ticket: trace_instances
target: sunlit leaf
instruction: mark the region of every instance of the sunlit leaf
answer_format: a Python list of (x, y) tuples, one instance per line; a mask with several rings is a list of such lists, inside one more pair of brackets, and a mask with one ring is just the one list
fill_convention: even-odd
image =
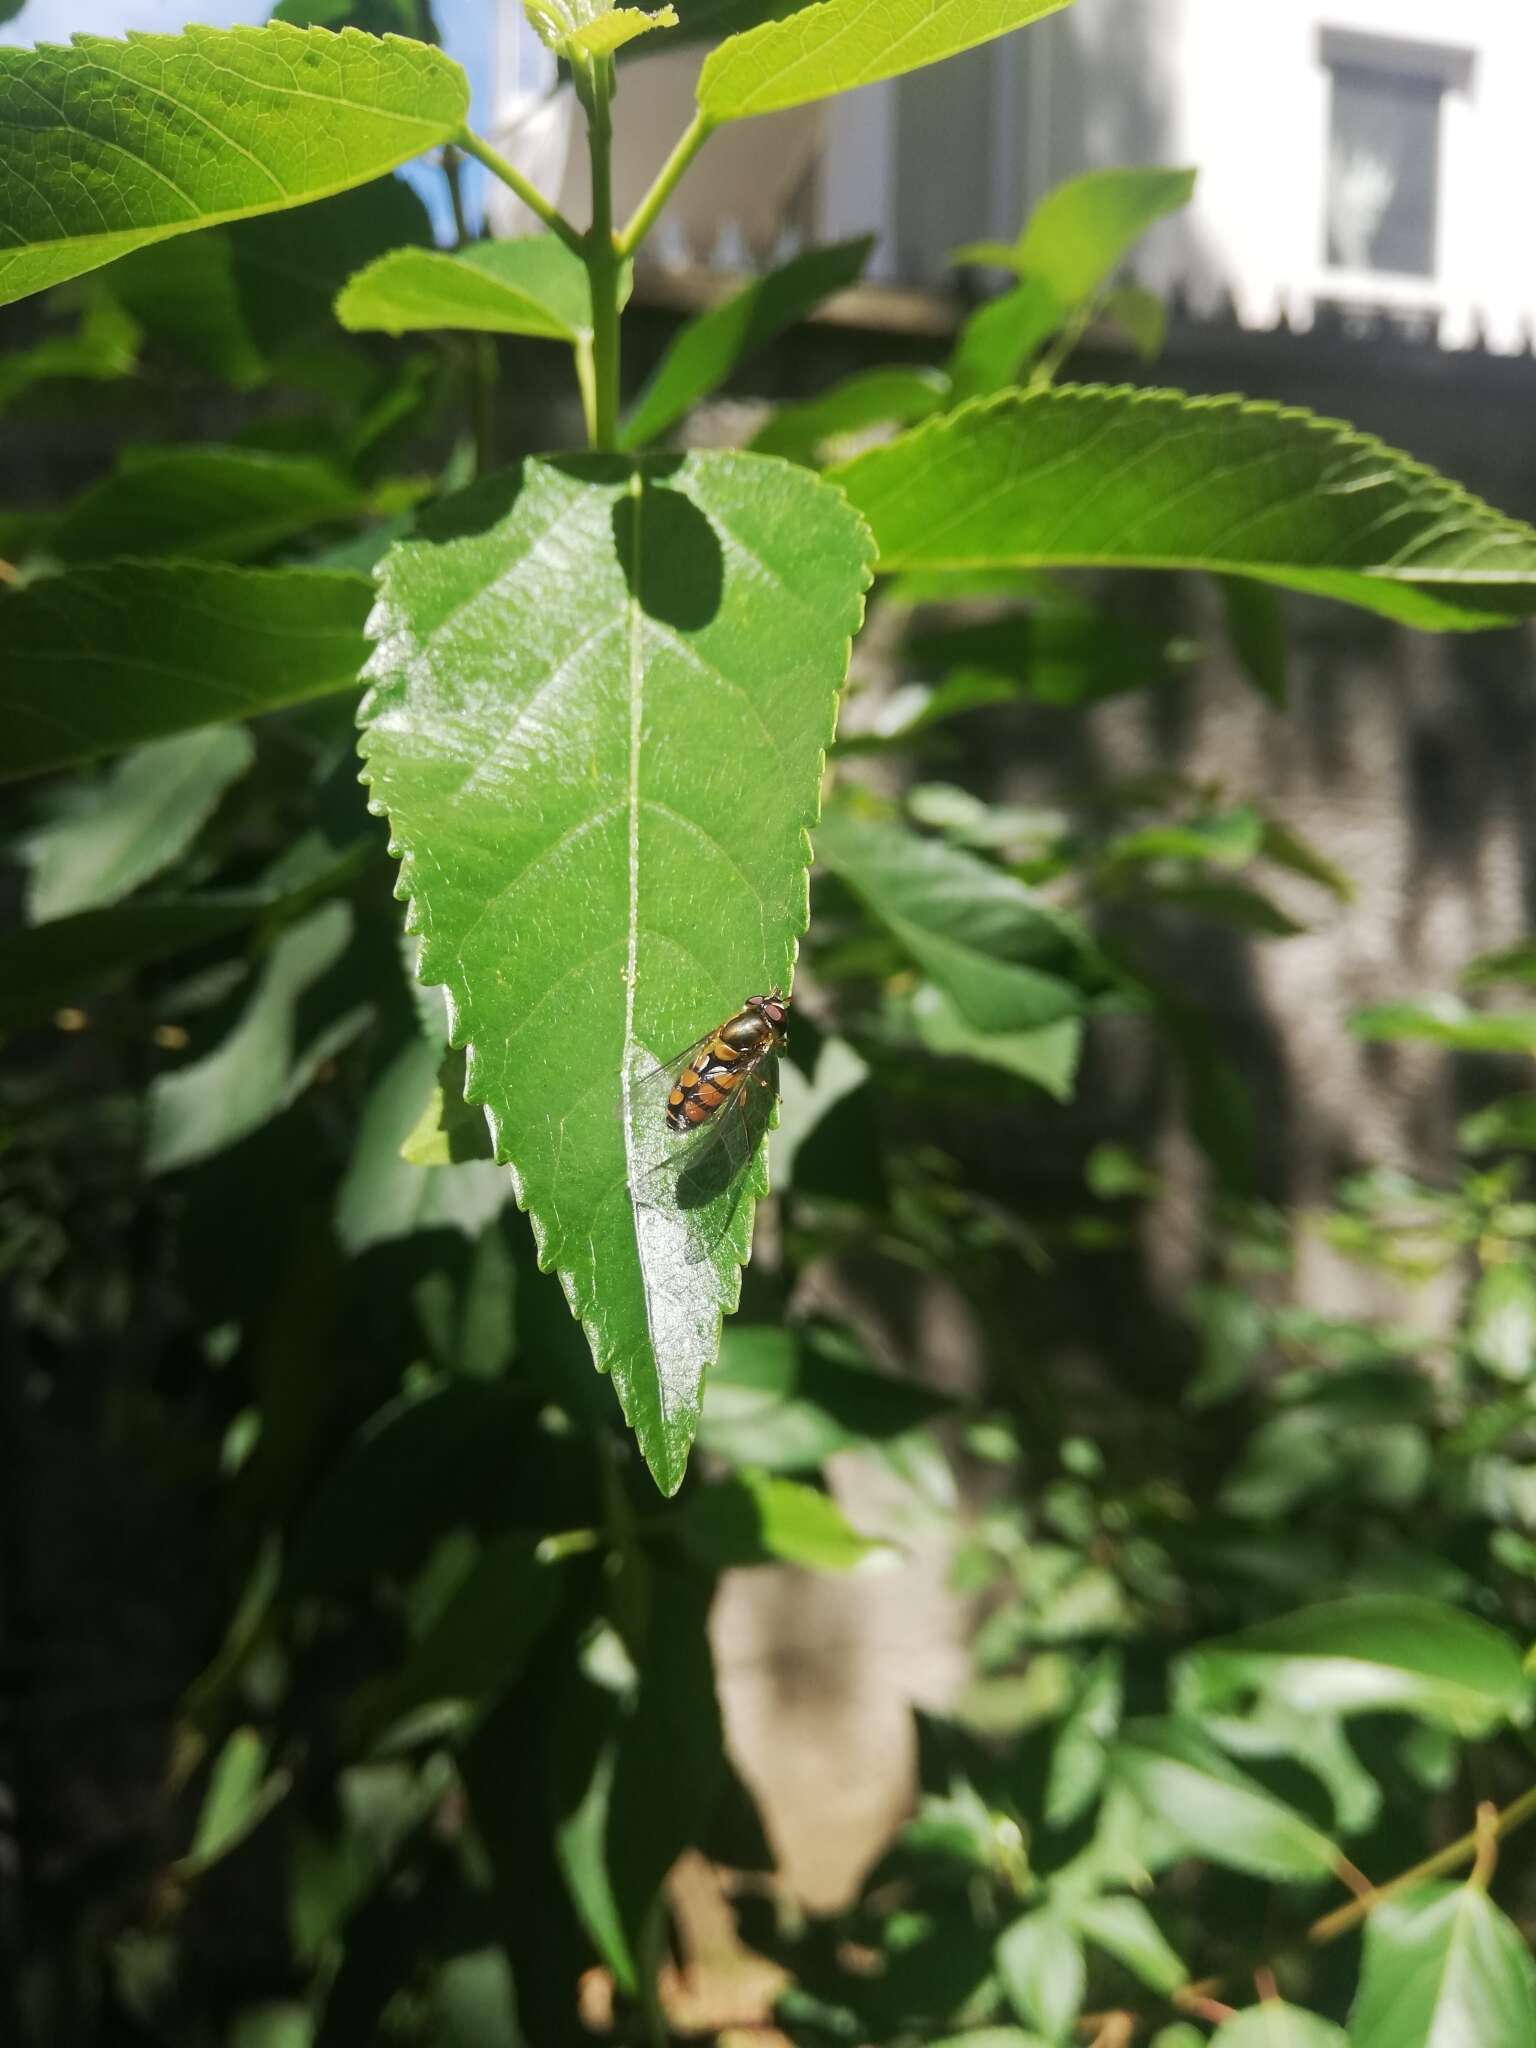
[(176, 860), (188, 848), (228, 787), (246, 772), (255, 756), (251, 739), (242, 726), (213, 727), (151, 743), (128, 754), (100, 783), (75, 786), (65, 807), (25, 842), (32, 869), (27, 902), (32, 922), (42, 922), (119, 900)]
[(1468, 1340), (1473, 1356), (1490, 1371), (1509, 1381), (1528, 1380), (1536, 1366), (1536, 1276), (1528, 1265), (1512, 1260), (1492, 1266), (1481, 1275), (1472, 1301)]
[(1159, 220), (1187, 205), (1193, 194), (1197, 173), (1188, 169), (1115, 167), (1087, 172), (1054, 188), (1033, 210), (1016, 243), (1006, 250), (988, 243), (985, 256), (978, 256), (973, 245), (955, 252), (954, 260), (1000, 261), (1049, 290), (1064, 312), (1090, 299), (1106, 283), (1137, 241)]
[(620, 441), (625, 448), (639, 448), (654, 440), (779, 333), (799, 321), (824, 298), (857, 282), (873, 246), (873, 236), (811, 249), (749, 284), (682, 328), (642, 390), (621, 426)]
[(926, 985), (914, 993), (910, 1007), (913, 1026), (926, 1049), (943, 1057), (975, 1060), (1018, 1076), (1063, 1102), (1072, 1097), (1082, 1046), (1083, 1027), (1079, 1017), (1071, 1016), (1037, 1026), (1013, 1029), (984, 1030), (971, 1023), (956, 1001), (938, 986)]
[(663, 1488), (679, 1483), (722, 1313), (735, 1305), (760, 1166), (709, 1179), (668, 1167), (661, 1084), (641, 1077), (764, 989), (789, 983), (794, 938), (805, 922), (806, 831), (816, 815), (820, 769), (866, 577), (866, 537), (840, 499), (806, 471), (752, 456), (696, 455), (642, 467), (601, 457), (528, 465), (447, 506), (428, 538), (397, 548), (383, 565), (364, 745), (374, 804), (390, 816), (426, 980), (448, 985), (456, 1042), (469, 1046), (467, 1099), (484, 1105), (534, 1221), (544, 1265), (556, 1269)]
[(842, 805), (828, 812), (817, 838), (818, 858), (851, 888), (976, 1030), (991, 1032), (1032, 1030), (1081, 1012), (1084, 996), (1068, 977), (1081, 955), (1083, 942), (1071, 922), (1002, 870), (942, 841), (913, 834), (898, 825), (861, 817)]
[(124, 43), (81, 35), (68, 47), (0, 48), (0, 121), (10, 138), (10, 172), (0, 213), (0, 304), (21, 297), (158, 240), (209, 225), (297, 205), (364, 182), (455, 136), (467, 115), (468, 84), (460, 67), (426, 45), (272, 25), (264, 28), (189, 29), (179, 36), (142, 35)]
[(1265, 1878), (1297, 1880), (1329, 1874), (1338, 1858), (1333, 1845), (1306, 1818), (1244, 1774), (1190, 1724), (1168, 1720), (1130, 1723), (1112, 1751), (1111, 1769), (1116, 1778), (1156, 1820), (1182, 1838), (1191, 1853)]
[(369, 603), (369, 582), (362, 576), (301, 569), (247, 570), (201, 565), (118, 563), (41, 580), (0, 599), (0, 627), (7, 654), (0, 699), (7, 723), (0, 778), (28, 774), (90, 758), (167, 734), (230, 721), (354, 687), (367, 649), (362, 630)]
[(1536, 531), (1492, 510), (1455, 485), (1367, 435), (1296, 409), (1233, 397), (1189, 398), (1177, 392), (1069, 385), (966, 407), (841, 464), (831, 472), (875, 530), (882, 570), (1098, 567), (1203, 568), (1333, 597), (1422, 628), (1477, 628), (1536, 609)]
[(875, 12), (858, 0), (821, 0), (781, 22), (771, 22), (726, 39), (706, 60), (698, 83), (698, 104), (710, 122), (723, 122), (803, 104), (911, 71), (992, 39), (1058, 10), (1071, 0), (911, 0), (892, 0)]
[(552, 235), (475, 243), (454, 254), (417, 248), (391, 251), (352, 277), (336, 299), (335, 312), (340, 324), (351, 331), (381, 331), (397, 335), (408, 331), (450, 329), (530, 335), (576, 343), (591, 335), (591, 295), (585, 267), (558, 237)]
[(713, 1569), (780, 1563), (821, 1571), (843, 1571), (890, 1554), (887, 1544), (864, 1537), (850, 1525), (835, 1501), (818, 1489), (787, 1479), (749, 1471), (699, 1490), (690, 1499), (678, 1522), (678, 1536)]
[(1342, 2029), (1318, 2015), (1279, 2000), (1270, 2000), (1238, 2013), (1221, 2025), (1211, 2040), (1210, 2048), (1350, 2048), (1350, 2043)]
[(1089, 1899), (1073, 1909), (1072, 1920), (1079, 1934), (1113, 1957), (1151, 1989), (1165, 1997), (1190, 1977), (1187, 1967), (1165, 1937), (1146, 1906), (1138, 1899), (1127, 1895)]
[(1516, 1645), (1486, 1622), (1430, 1600), (1409, 1596), (1363, 1595), (1288, 1614), (1192, 1652), (1184, 1664), (1187, 1703), (1215, 1709), (1257, 1687), (1304, 1713), (1405, 1711), (1441, 1721), (1465, 1736), (1478, 1736), (1509, 1720), (1525, 1718), (1532, 1697)]
[(1022, 372), (1046, 341), (1060, 328), (1067, 311), (1056, 294), (1044, 281), (1028, 279), (983, 305), (966, 320), (948, 365), (954, 402), (987, 395), (1020, 381)]
[(1452, 995), (1436, 995), (1421, 1002), (1403, 1002), (1374, 1006), (1353, 1012), (1348, 1027), (1358, 1037), (1368, 1040), (1405, 1040), (1427, 1042), (1464, 1052), (1536, 1052), (1536, 1013), (1477, 1012)]
[(792, 1472), (813, 1469), (836, 1451), (892, 1440), (949, 1410), (945, 1396), (875, 1370), (845, 1345), (834, 1345), (832, 1332), (796, 1332), (765, 1325), (732, 1325), (725, 1331), (719, 1363), (711, 1374), (699, 1441), (709, 1450), (737, 1465), (755, 1465), (769, 1471)]
[(997, 1970), (1010, 2004), (1027, 2024), (1037, 2027), (1049, 2041), (1066, 2043), (1080, 2011), (1086, 1986), (1086, 1968), (1081, 1945), (1068, 1919), (1049, 1908), (1041, 1908), (1015, 1921), (997, 1940), (995, 1955)]
[(1349, 2018), (1350, 2048), (1447, 2048), (1454, 2042), (1478, 2048), (1524, 2048), (1536, 2035), (1536, 1969), (1522, 1935), (1482, 1890), (1472, 1886), (1428, 1885), (1378, 1906), (1367, 1921), (1360, 1992)]

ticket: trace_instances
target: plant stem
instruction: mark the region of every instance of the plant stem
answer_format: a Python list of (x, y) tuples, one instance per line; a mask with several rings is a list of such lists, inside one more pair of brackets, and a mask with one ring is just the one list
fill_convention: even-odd
[(455, 138), (455, 145), (464, 153), (474, 158), (502, 182), (553, 232), (576, 254), (585, 255), (583, 237), (547, 198), (514, 166), (466, 127)]
[(482, 334), (471, 338), (471, 371), (476, 477), (487, 475), (494, 468), (495, 418), (495, 396), (498, 379), (498, 365), (494, 335)]
[(1441, 1877), (1475, 1858), (1482, 1844), (1505, 1837), (1536, 1816), (1536, 1785), (1487, 1822), (1480, 1817), (1479, 1825), (1443, 1849), (1384, 1884), (1373, 1889), (1314, 1922), (1306, 1936), (1312, 1944), (1326, 1944), (1349, 1932), (1385, 1901), (1419, 1885)]
[(647, 234), (692, 160), (712, 131), (713, 124), (700, 109), (680, 138), (643, 199), (617, 239), (618, 253), (623, 258), (631, 257)]
[(462, 151), (452, 142), (443, 146), (442, 162), (448, 189), (458, 246), (462, 248), (470, 239), (463, 199), (462, 180)]
[(592, 219), (584, 251), (590, 282), (593, 316), (591, 359), (593, 391), (588, 443), (596, 451), (611, 451), (617, 447), (620, 367), (619, 283), (623, 262), (613, 232), (611, 157), (614, 72), (612, 58), (593, 61), (584, 81), (578, 79), (578, 90), (587, 112), (592, 184)]

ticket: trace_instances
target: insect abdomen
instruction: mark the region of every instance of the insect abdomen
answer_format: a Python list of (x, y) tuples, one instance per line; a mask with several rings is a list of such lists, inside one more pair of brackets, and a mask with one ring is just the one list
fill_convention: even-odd
[(685, 1131), (705, 1123), (720, 1109), (774, 1037), (771, 1029), (757, 1013), (747, 1010), (729, 1019), (689, 1067), (683, 1070), (668, 1098), (667, 1121), (674, 1130)]

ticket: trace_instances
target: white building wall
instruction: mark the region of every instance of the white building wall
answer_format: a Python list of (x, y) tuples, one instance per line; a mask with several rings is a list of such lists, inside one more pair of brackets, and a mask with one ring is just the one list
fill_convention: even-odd
[[(1415, 316), (1447, 346), (1527, 347), (1536, 331), (1536, 239), (1526, 215), (1536, 184), (1536, 0), (1172, 0), (1083, 0), (1012, 38), (957, 59), (941, 74), (911, 74), (790, 117), (739, 124), (713, 138), (670, 211), (655, 252), (675, 260), (765, 260), (779, 245), (774, 226), (816, 164), (813, 230), (827, 240), (873, 230), (881, 239), (870, 274), (934, 288), (944, 284), (948, 249), (969, 238), (1013, 236), (1030, 204), (1052, 185), (1084, 168), (1149, 162), (1196, 165), (1201, 182), (1190, 212), (1153, 233), (1135, 259), (1136, 274), (1159, 291), (1181, 290), (1198, 314), (1230, 303), (1245, 326), (1309, 325), (1324, 301)], [(1331, 81), (1328, 39), (1355, 36), (1424, 46), (1444, 57), (1437, 275), (1415, 279), (1329, 270), (1324, 237)], [(545, 100), (553, 68), (514, 0), (501, 0), (499, 143), (575, 211), (585, 205), (585, 165), (567, 97)], [(688, 114), (697, 51), (676, 50), (625, 68), (618, 127), (620, 207), (633, 202)], [(532, 223), (498, 197), (497, 229), (524, 232)], [(983, 135), (989, 160), (978, 176), (975, 142)]]

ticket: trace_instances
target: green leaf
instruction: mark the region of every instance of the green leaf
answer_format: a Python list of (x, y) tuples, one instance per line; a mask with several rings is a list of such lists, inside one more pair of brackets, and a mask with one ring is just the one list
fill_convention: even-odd
[(1109, 1744), (1119, 1724), (1123, 1701), (1123, 1665), (1117, 1652), (1104, 1651), (1090, 1663), (1077, 1679), (1073, 1698), (1053, 1743), (1046, 1789), (1045, 1814), (1053, 1828), (1069, 1827), (1085, 1812), (1101, 1788), (1106, 1770)]
[(32, 866), (27, 907), (35, 924), (118, 901), (176, 860), (190, 846), (228, 787), (246, 773), (256, 754), (248, 733), (240, 726), (215, 726), (148, 744), (126, 755), (102, 782), (73, 787), (67, 807), (24, 842)]
[(867, 538), (840, 498), (803, 470), (751, 456), (704, 454), (637, 467), (606, 457), (528, 464), (447, 505), (430, 537), (397, 547), (382, 565), (364, 746), (374, 807), (388, 812), (422, 949), (422, 979), (449, 986), (457, 1042), (469, 1046), (467, 1099), (483, 1104), (533, 1220), (544, 1266), (556, 1269), (664, 1491), (680, 1482), (723, 1312), (735, 1306), (761, 1164), (719, 1183), (669, 1167), (661, 1084), (641, 1077), (764, 989), (786, 985), (806, 909), (806, 831), (816, 816), (820, 771), (867, 575)]
[(351, 278), (335, 301), (336, 318), (349, 331), (381, 331), (396, 335), (409, 331), (450, 329), (529, 335), (576, 343), (591, 337), (591, 297), (585, 266), (555, 235), (476, 243), (455, 254), (413, 248), (390, 251)]
[(1009, 2000), (1021, 2019), (1039, 2029), (1051, 2042), (1066, 2043), (1082, 2006), (1086, 1985), (1086, 1968), (1081, 1945), (1065, 1917), (1046, 1907), (1015, 1921), (997, 1940), (995, 1952), (997, 1971)]
[(1405, 1002), (1374, 1006), (1353, 1012), (1348, 1021), (1353, 1035), (1372, 1042), (1408, 1040), (1433, 1043), (1459, 1051), (1515, 1053), (1536, 1051), (1536, 1013), (1476, 1012), (1452, 995), (1436, 995), (1419, 1003)]
[(1314, 846), (1281, 820), (1265, 816), (1263, 820), (1262, 855), (1266, 860), (1317, 883), (1343, 903), (1354, 900), (1355, 888), (1350, 877), (1318, 851)]
[(447, 1726), (444, 1708), (479, 1713), (515, 1681), (558, 1608), (560, 1586), (557, 1568), (537, 1561), (537, 1540), (526, 1532), (512, 1532), (489, 1543), (433, 1618), (398, 1674), (363, 1689), (348, 1711), (352, 1734), (360, 1741), (400, 1739), (432, 1712), (434, 1729)]
[[(985, 678), (1007, 680), (1016, 693), (1046, 704), (1072, 706), (1156, 683), (1188, 665), (1194, 650), (1188, 641), (1170, 638), (1136, 621), (1095, 612), (1060, 609), (940, 628), (914, 634), (909, 644), (910, 657), (917, 666), (951, 670), (943, 687), (947, 695)], [(949, 713), (944, 698), (928, 706), (918, 723), (928, 724)]]
[(1114, 839), (1107, 850), (1117, 863), (1175, 859), (1227, 866), (1240, 866), (1256, 858), (1263, 841), (1263, 822), (1252, 808), (1244, 805), (1232, 811), (1154, 825)]
[(367, 650), (362, 631), (370, 603), (370, 583), (357, 575), (298, 569), (246, 570), (197, 565), (119, 563), (39, 580), (0, 599), (0, 622), (7, 658), (0, 699), (8, 724), (0, 778), (30, 774), (99, 756), (159, 736), (242, 718), (354, 687)]
[(138, 321), (109, 300), (90, 304), (70, 334), (49, 334), (28, 348), (12, 351), (0, 357), (0, 411), (38, 383), (59, 379), (111, 381), (131, 375), (136, 368), (140, 333)]
[(754, 451), (809, 463), (826, 444), (889, 422), (906, 426), (929, 415), (943, 405), (949, 388), (947, 379), (938, 371), (916, 368), (888, 367), (858, 373), (834, 385), (817, 398), (780, 407), (748, 443)]
[(727, 1773), (706, 1618), (714, 1581), (658, 1572), (652, 1589), (648, 1624), (635, 1652), (640, 1687), (627, 1713), (589, 1683), (573, 1698), (557, 1699), (551, 1721), (551, 1789), (556, 1808), (555, 1850), (578, 1913), (622, 1986), (633, 1993), (639, 1983), (636, 1960), (661, 1883), (681, 1850), (698, 1841)]
[(1284, 615), (1274, 592), (1264, 585), (1236, 575), (1218, 577), (1216, 581), (1225, 605), (1229, 638), (1245, 674), (1262, 696), (1282, 711), (1288, 704), (1287, 639)]
[(300, 1046), (301, 1000), (340, 959), (351, 936), (352, 916), (345, 904), (328, 904), (289, 929), (275, 942), (241, 1022), (213, 1052), (157, 1079), (150, 1086), (146, 1167), (152, 1174), (173, 1171), (207, 1157), (247, 1136), (296, 1100), (317, 1073), (370, 1019), (370, 1007), (357, 1004), (318, 1023)]
[(1158, 221), (1189, 204), (1198, 174), (1193, 169), (1117, 168), (1090, 171), (1055, 188), (1036, 206), (1010, 254), (1010, 264), (1021, 276), (1043, 284), (1067, 311), (1093, 298), (1139, 239)]
[(844, 1571), (891, 1555), (888, 1544), (862, 1536), (850, 1526), (836, 1502), (823, 1492), (792, 1480), (749, 1471), (693, 1493), (677, 1521), (677, 1531), (683, 1543), (713, 1570), (781, 1562), (819, 1571)]
[(1536, 1149), (1536, 1096), (1521, 1094), (1505, 1098), (1463, 1119), (1458, 1126), (1458, 1141), (1463, 1148), (1473, 1153), (1509, 1148), (1519, 1150)]
[(1536, 984), (1536, 944), (1527, 941), (1473, 959), (1462, 972), (1459, 979), (1462, 986), (1472, 988), (1507, 982), (1513, 982), (1527, 985)]
[(1102, 301), (1100, 315), (1102, 319), (1117, 325), (1127, 334), (1141, 359), (1146, 362), (1154, 361), (1162, 351), (1166, 337), (1168, 318), (1166, 306), (1156, 293), (1135, 285), (1128, 285), (1109, 292)]
[(102, 282), (106, 291), (143, 329), (148, 353), (155, 357), (163, 352), (205, 374), (245, 390), (263, 382), (268, 366), (253, 338), (237, 288), (230, 235), (213, 229), (192, 242), (182, 238), (151, 244), (115, 261)]
[(1045, 282), (1031, 278), (984, 304), (966, 320), (948, 365), (954, 403), (990, 394), (1018, 381), (1022, 369), (1061, 326), (1068, 312), (1057, 295)]
[(116, 472), (77, 500), (48, 535), (47, 552), (68, 564), (97, 563), (111, 556), (156, 557), (235, 562), (259, 556), (316, 524), (355, 518), (364, 507), (357, 487), (328, 463), (312, 458), (205, 444), (193, 447), (141, 450), (122, 457)]
[(1235, 1869), (1275, 1880), (1301, 1880), (1329, 1875), (1338, 1860), (1335, 1848), (1310, 1822), (1242, 1772), (1192, 1726), (1165, 1719), (1130, 1724), (1111, 1754), (1111, 1773), (1146, 1812), (1186, 1843), (1190, 1852)]
[(1302, 1713), (1411, 1712), (1474, 1738), (1528, 1714), (1531, 1692), (1516, 1645), (1488, 1623), (1431, 1600), (1409, 1595), (1364, 1595), (1302, 1610), (1196, 1649), (1183, 1664), (1181, 1702), (1195, 1712), (1217, 1710), (1256, 1687)]
[(456, 135), (468, 114), (468, 85), (462, 70), (433, 48), (408, 42), (272, 25), (263, 28), (189, 29), (180, 35), (142, 35), (125, 42), (78, 35), (69, 47), (0, 48), (0, 124), (9, 136), (9, 176), (0, 205), (0, 303), (7, 303), (164, 238), (206, 226), (302, 204), (372, 179)]
[(1378, 1907), (1367, 1921), (1360, 1990), (1349, 2020), (1350, 2048), (1449, 2048), (1462, 2042), (1477, 2048), (1526, 2048), (1536, 2036), (1536, 1970), (1521, 1934), (1481, 1890), (1472, 1886), (1429, 1885)]
[(1190, 1978), (1187, 1967), (1168, 1942), (1145, 1905), (1131, 1895), (1090, 1899), (1073, 1909), (1073, 1920), (1078, 1933), (1113, 1957), (1151, 1989), (1165, 1997)]
[(413, 1165), (401, 1157), (401, 1145), (410, 1133), (433, 1086), (439, 1062), (439, 1050), (424, 1039), (406, 1046), (379, 1079), (363, 1108), (350, 1162), (337, 1193), (336, 1229), (340, 1242), (350, 1253), (433, 1229), (448, 1229), (474, 1239), (512, 1197), (511, 1176), (488, 1160), (472, 1159), (461, 1164)]
[(873, 236), (811, 249), (753, 282), (683, 327), (667, 350), (621, 426), (620, 444), (636, 450), (657, 438), (775, 336), (804, 318), (822, 299), (857, 282), (873, 247)]
[[(674, 6), (665, 5), (657, 10), (647, 11), (631, 7), (611, 7), (577, 30), (568, 40), (567, 47), (571, 53), (591, 58), (606, 57), (654, 29), (676, 27), (679, 21)], [(537, 19), (538, 8), (530, 10)]]
[(829, 471), (871, 523), (879, 545), (881, 571), (1043, 567), (1204, 568), (1339, 599), (1412, 625), (1438, 629), (1484, 627), (1536, 609), (1536, 531), (1497, 513), (1455, 485), (1369, 436), (1298, 409), (1230, 397), (1193, 399), (1172, 391), (1072, 385), (965, 407)]
[(1517, 1382), (1529, 1379), (1536, 1364), (1536, 1276), (1528, 1265), (1510, 1260), (1490, 1267), (1482, 1275), (1475, 1290), (1467, 1334), (1468, 1347), (1480, 1364), (1503, 1379)]
[(711, 124), (759, 115), (813, 101), (908, 72), (976, 46), (1054, 12), (1071, 0), (936, 0), (891, 0), (874, 12), (857, 0), (821, 0), (821, 4), (802, 7), (787, 20), (767, 23), (726, 40), (706, 58), (698, 83), (698, 105)]
[(191, 1845), (176, 1866), (178, 1874), (189, 1877), (210, 1867), (248, 1836), (289, 1788), (290, 1778), (286, 1771), (268, 1772), (267, 1744), (256, 1728), (242, 1726), (229, 1735), (213, 1765)]
[(1211, 2040), (1210, 2048), (1350, 2048), (1350, 2042), (1341, 2028), (1316, 2014), (1278, 2000), (1267, 2000), (1262, 2004), (1238, 2013), (1219, 2028)]
[(914, 994), (911, 1007), (912, 1021), (920, 1039), (929, 1051), (941, 1056), (976, 1060), (1020, 1077), (1061, 1101), (1071, 1101), (1082, 1047), (1082, 1022), (1074, 1016), (1051, 1023), (1015, 1030), (983, 1030), (973, 1025), (955, 1002), (941, 989), (928, 984)]
[(561, 59), (577, 64), (609, 56), (653, 28), (677, 26), (678, 16), (670, 4), (654, 12), (612, 5), (612, 0), (524, 0), (524, 13), (542, 40)]
[(1082, 1011), (1082, 992), (1058, 970), (1072, 968), (1083, 943), (1071, 922), (1002, 870), (940, 840), (918, 836), (897, 825), (865, 819), (840, 806), (823, 819), (816, 846), (821, 863), (840, 876), (952, 1002), (969, 1025), (982, 1032), (1033, 1030)]
[(719, 1363), (710, 1375), (708, 1403), (700, 1427), (700, 1444), (730, 1462), (782, 1473), (814, 1469), (836, 1451), (889, 1441), (950, 1410), (948, 1398), (876, 1370), (826, 1332), (798, 1332), (767, 1325), (736, 1325), (725, 1330)]
[[(217, 233), (228, 246), (239, 305), (252, 340), (278, 374), (305, 387), (313, 384), (313, 358), (335, 360), (339, 342), (335, 327), (334, 299), (349, 279), (375, 259), (408, 246), (432, 248), (431, 220), (419, 195), (400, 176), (388, 176), (292, 211), (241, 221)], [(342, 344), (345, 385), (335, 396), (350, 404), (364, 371), (355, 353)]]
[(266, 915), (277, 900), (270, 892), (253, 891), (196, 897), (138, 900), (83, 912), (0, 937), (0, 1032), (30, 1023), (140, 968), (236, 933)]

